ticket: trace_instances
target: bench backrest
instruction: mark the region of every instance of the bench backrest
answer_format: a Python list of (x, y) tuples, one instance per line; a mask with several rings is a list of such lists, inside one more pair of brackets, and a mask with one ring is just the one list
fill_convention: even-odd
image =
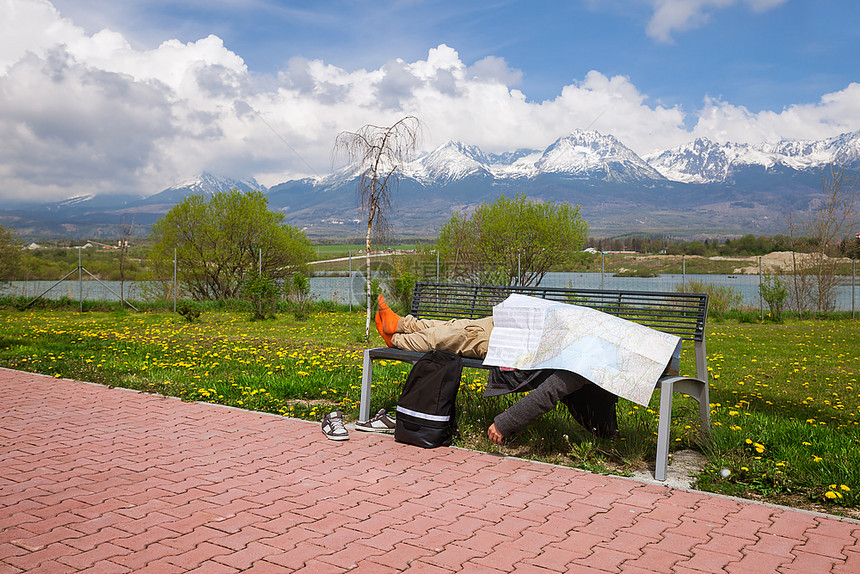
[(492, 315), (492, 307), (501, 302), (511, 294), (516, 293), (593, 308), (700, 344), (704, 342), (708, 302), (708, 294), (600, 290), (565, 288), (426, 283), (419, 282), (415, 286), (410, 313), (414, 316), (427, 319), (478, 318)]

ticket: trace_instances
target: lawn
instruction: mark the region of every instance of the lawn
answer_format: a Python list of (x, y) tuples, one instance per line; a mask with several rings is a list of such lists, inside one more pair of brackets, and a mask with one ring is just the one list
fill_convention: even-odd
[[(322, 310), (303, 322), (284, 314), (273, 320), (252, 323), (249, 313), (212, 308), (193, 323), (168, 312), (135, 313), (120, 311), (78, 313), (66, 310), (0, 310), (0, 366), (240, 407), (314, 420), (331, 410), (342, 409), (348, 420), (354, 420), (358, 411), (364, 314)], [(699, 449), (709, 460), (697, 483), (699, 489), (855, 516), (860, 505), (860, 386), (860, 322), (845, 319), (779, 323), (711, 323), (707, 339), (711, 389), (712, 431), (702, 440), (694, 401), (688, 398), (675, 401), (672, 449)], [(659, 390), (647, 409), (621, 399), (618, 407), (620, 439), (596, 440), (570, 420), (565, 411), (556, 409), (499, 448), (485, 439), (486, 427), (515, 397), (482, 398), (486, 371), (464, 371), (459, 399), (461, 446), (576, 466), (598, 472), (628, 473), (653, 462), (656, 449), (656, 416)], [(393, 408), (409, 367), (400, 363), (376, 364), (373, 409)], [(682, 372), (695, 372), (691, 345), (682, 358)]]

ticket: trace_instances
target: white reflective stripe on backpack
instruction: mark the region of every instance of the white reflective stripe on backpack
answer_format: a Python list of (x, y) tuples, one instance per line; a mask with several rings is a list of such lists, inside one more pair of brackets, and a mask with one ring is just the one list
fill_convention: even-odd
[(433, 415), (420, 412), (409, 409), (398, 405), (395, 410), (399, 413), (401, 413), (418, 418), (428, 420), (439, 422), (448, 422), (451, 417), (442, 415)]

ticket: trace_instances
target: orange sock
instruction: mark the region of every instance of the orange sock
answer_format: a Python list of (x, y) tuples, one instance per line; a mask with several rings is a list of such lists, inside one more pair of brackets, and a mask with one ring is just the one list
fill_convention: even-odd
[(379, 310), (376, 314), (375, 319), (377, 329), (380, 334), (388, 346), (392, 348), (391, 338), (397, 331), (398, 324), (401, 317), (392, 311), (385, 301), (383, 295), (379, 294), (378, 303)]
[(375, 313), (375, 322), (378, 333), (379, 333), (388, 347), (394, 347), (392, 341), (393, 333), (386, 333), (383, 327), (383, 320), (380, 312)]

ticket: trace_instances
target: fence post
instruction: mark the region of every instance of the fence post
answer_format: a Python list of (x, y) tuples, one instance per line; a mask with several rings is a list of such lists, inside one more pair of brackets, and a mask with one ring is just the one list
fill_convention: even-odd
[(348, 250), (349, 270), (349, 311), (352, 312), (353, 288), (352, 262), (351, 249)]
[(78, 267), (79, 283), (79, 298), (80, 312), (83, 313), (83, 294), (82, 271), (82, 247), (78, 247), (79, 257)]
[(763, 257), (759, 256), (759, 287), (758, 292), (759, 290), (760, 310), (760, 319), (763, 323), (764, 316), (763, 311), (763, 300), (761, 288), (763, 276), (762, 271), (762, 258)]
[(173, 285), (173, 312), (176, 313), (177, 307), (177, 248), (174, 248), (174, 262)]
[(439, 283), (440, 281), (440, 254), (438, 250), (436, 252), (436, 282)]
[(686, 293), (686, 275), (685, 258), (685, 254), (682, 254), (682, 291)]
[(601, 290), (605, 289), (604, 288), (604, 284), (605, 262), (605, 252), (601, 251), (602, 260), (601, 267)]
[(852, 262), (852, 320), (855, 319), (855, 293), (856, 271), (856, 258)]

